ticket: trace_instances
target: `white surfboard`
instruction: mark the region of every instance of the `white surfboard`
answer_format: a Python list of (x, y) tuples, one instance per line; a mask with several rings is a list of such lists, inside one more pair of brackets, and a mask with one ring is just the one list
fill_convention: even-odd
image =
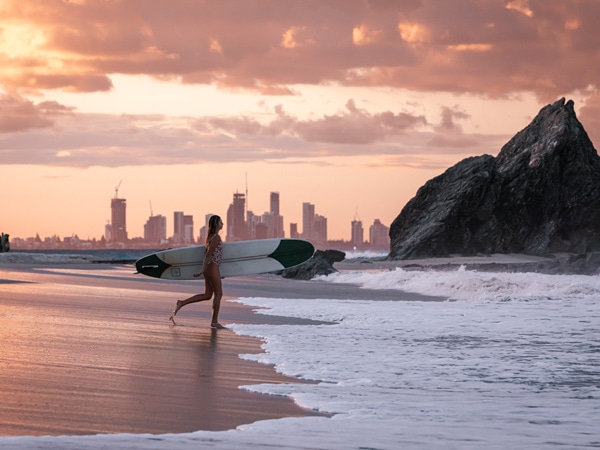
[[(234, 242), (224, 242), (220, 269), (221, 277), (227, 277), (240, 276), (272, 272), (295, 266), (311, 258), (315, 249), (311, 243), (300, 239), (264, 239)], [(146, 256), (136, 261), (136, 268), (138, 272), (148, 276), (165, 279), (182, 280), (194, 279), (193, 274), (201, 271), (206, 251), (206, 246), (202, 245), (160, 251)]]

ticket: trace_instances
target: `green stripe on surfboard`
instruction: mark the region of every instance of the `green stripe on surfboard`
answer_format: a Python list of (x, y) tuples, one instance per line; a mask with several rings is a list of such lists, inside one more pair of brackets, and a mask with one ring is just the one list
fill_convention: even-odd
[(282, 239), (275, 251), (268, 255), (268, 257), (276, 260), (281, 263), (284, 268), (292, 267), (302, 263), (311, 258), (314, 253), (314, 246), (309, 242), (301, 240), (289, 239)]

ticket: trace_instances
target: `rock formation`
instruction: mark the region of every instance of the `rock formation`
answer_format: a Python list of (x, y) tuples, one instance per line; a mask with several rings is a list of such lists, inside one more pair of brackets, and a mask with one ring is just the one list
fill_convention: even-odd
[(411, 259), (429, 257), (442, 257), (454, 254), (471, 255), (501, 253), (522, 253), (536, 255), (545, 255), (559, 252), (586, 253), (600, 250), (600, 158), (575, 114), (572, 101), (565, 102), (564, 98), (543, 108), (531, 123), (503, 146), (497, 157), (486, 155), (468, 158), (460, 162), (441, 175), (428, 181), (406, 205), (390, 227), (391, 247), (388, 259)]
[(311, 259), (297, 266), (283, 270), (281, 275), (285, 278), (304, 280), (309, 280), (317, 276), (324, 275), (328, 275), (338, 271), (333, 266), (333, 262), (339, 262), (345, 260), (345, 253), (337, 250), (317, 250)]

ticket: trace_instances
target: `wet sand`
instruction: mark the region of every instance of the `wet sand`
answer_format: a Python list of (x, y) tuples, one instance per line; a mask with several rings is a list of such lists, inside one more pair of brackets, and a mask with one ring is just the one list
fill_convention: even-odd
[[(176, 433), (200, 430), (223, 430), (259, 420), (312, 414), (286, 398), (258, 394), (239, 389), (240, 385), (266, 383), (299, 382), (278, 374), (269, 366), (239, 359), (238, 354), (261, 353), (260, 340), (239, 336), (229, 330), (214, 331), (209, 328), (210, 302), (191, 305), (181, 311), (178, 321), (182, 326), (170, 326), (167, 320), (176, 299), (194, 294), (203, 283), (195, 282), (174, 283), (154, 282), (145, 277), (134, 276), (130, 267), (60, 266), (30, 268), (23, 265), (0, 265), (0, 435), (74, 435), (108, 433)], [(226, 302), (222, 305), (221, 323), (269, 323), (270, 317), (254, 314), (250, 308), (236, 303)]]

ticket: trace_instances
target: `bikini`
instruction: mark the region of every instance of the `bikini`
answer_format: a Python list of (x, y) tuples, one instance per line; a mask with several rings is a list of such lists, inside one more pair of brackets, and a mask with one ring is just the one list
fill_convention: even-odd
[[(207, 262), (207, 264), (213, 264), (220, 265), (222, 257), (222, 249), (223, 245), (221, 240), (217, 245), (213, 253), (210, 258)], [(214, 237), (214, 235), (211, 239), (211, 241)]]

